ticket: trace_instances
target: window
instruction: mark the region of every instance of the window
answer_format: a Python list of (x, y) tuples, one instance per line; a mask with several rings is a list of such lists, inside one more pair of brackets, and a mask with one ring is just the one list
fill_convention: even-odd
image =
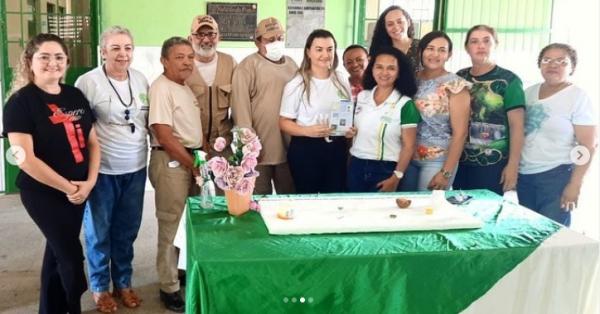
[(359, 43), (369, 45), (372, 37), (376, 22), (382, 12), (391, 5), (398, 5), (407, 11), (411, 17), (412, 20), (415, 27), (415, 37), (419, 38), (433, 29), (433, 23), (435, 6), (436, 0), (405, 0), (401, 1), (397, 0), (378, 0), (372, 1), (368, 0), (365, 4), (365, 28), (362, 38), (359, 38)]
[(445, 22), (442, 26), (452, 40), (455, 48), (448, 69), (452, 71), (457, 71), (462, 68), (470, 66), (470, 59), (463, 48), (468, 28), (478, 24), (484, 24), (494, 27), (498, 34), (499, 45), (496, 50), (496, 60), (499, 65), (513, 71), (522, 78), (525, 87), (533, 84), (532, 78), (537, 78), (539, 72), (535, 61), (541, 48), (549, 42), (552, 12), (552, 0), (508, 0), (498, 1), (476, 0), (462, 0), (460, 1), (448, 1)]

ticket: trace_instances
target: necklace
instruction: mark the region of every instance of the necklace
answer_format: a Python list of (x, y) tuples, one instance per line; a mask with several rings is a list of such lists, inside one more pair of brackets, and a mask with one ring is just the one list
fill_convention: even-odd
[(129, 73), (127, 70), (128, 87), (130, 95), (130, 100), (129, 104), (126, 104), (123, 100), (108, 76), (105, 65), (103, 65), (102, 69), (111, 87), (116, 94), (118, 98), (121, 103), (125, 108), (129, 108), (132, 105), (133, 101), (133, 97), (131, 85), (131, 82), (129, 78)]
[(131, 86), (131, 82), (128, 70), (127, 73), (128, 87), (130, 96), (130, 100), (129, 104), (126, 104), (122, 99), (119, 93), (114, 86), (109, 78), (104, 64), (102, 68), (102, 69), (111, 87), (117, 96), (120, 102), (125, 108), (124, 115), (125, 113), (124, 119), (128, 122), (128, 126), (129, 126), (131, 130), (131, 134), (135, 132), (135, 124), (131, 121), (130, 120), (130, 112), (129, 108), (130, 108), (132, 104), (134, 99)]

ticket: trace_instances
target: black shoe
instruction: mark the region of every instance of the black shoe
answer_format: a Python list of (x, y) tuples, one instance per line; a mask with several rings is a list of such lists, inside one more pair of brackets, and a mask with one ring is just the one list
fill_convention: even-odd
[(172, 311), (180, 313), (184, 313), (185, 309), (185, 302), (178, 291), (171, 293), (167, 293), (160, 290), (160, 298), (161, 300), (164, 304), (166, 308)]
[(181, 286), (185, 286), (186, 284), (186, 271), (182, 270), (178, 270), (178, 279), (179, 281)]

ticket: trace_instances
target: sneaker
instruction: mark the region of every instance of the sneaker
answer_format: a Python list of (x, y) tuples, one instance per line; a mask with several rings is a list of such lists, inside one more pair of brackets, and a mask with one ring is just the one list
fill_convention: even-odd
[(184, 313), (185, 309), (185, 302), (178, 291), (171, 293), (167, 293), (160, 290), (160, 298), (161, 300), (164, 304), (166, 308), (172, 311), (180, 313)]

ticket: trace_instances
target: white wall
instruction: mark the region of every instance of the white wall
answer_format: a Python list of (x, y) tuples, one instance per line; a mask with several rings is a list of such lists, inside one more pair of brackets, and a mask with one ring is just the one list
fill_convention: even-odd
[[(596, 0), (555, 0), (552, 31), (551, 36), (553, 42), (561, 42), (571, 44), (578, 51), (578, 65), (572, 81), (586, 91), (592, 99), (593, 104), (599, 115), (600, 94), (599, 90), (600, 84), (600, 2)], [(579, 207), (573, 216), (572, 228), (583, 232), (587, 235), (596, 239), (600, 239), (600, 174), (598, 150), (585, 180), (581, 193)]]

